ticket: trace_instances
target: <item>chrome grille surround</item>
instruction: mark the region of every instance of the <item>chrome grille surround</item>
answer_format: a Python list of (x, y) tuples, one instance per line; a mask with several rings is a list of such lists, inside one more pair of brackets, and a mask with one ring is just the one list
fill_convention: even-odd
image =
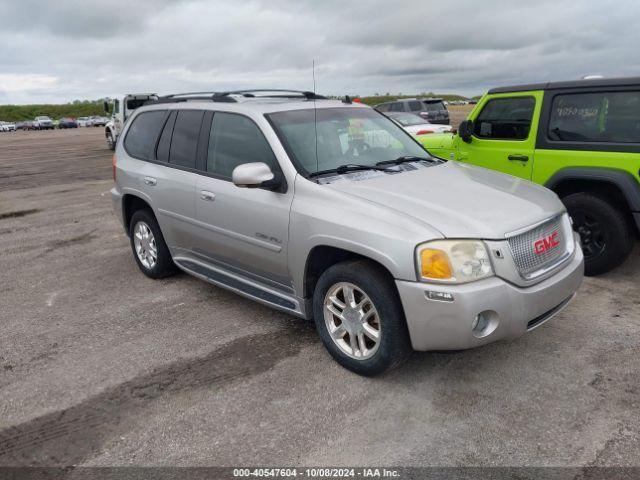
[[(574, 241), (570, 221), (566, 213), (551, 218), (531, 227), (505, 235), (515, 264), (521, 276), (529, 281), (552, 270), (561, 264), (571, 256), (574, 250)], [(550, 236), (557, 231), (559, 246), (535, 254), (535, 243)]]

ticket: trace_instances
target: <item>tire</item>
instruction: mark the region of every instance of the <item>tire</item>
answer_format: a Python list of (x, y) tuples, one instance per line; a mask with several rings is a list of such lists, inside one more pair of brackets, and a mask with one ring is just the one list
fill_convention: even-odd
[(606, 273), (618, 266), (627, 258), (633, 247), (634, 237), (631, 225), (623, 212), (608, 201), (598, 196), (588, 193), (582, 192), (569, 195), (562, 199), (573, 221), (573, 228), (580, 234), (585, 260), (585, 275), (592, 276)]
[[(159, 279), (172, 275), (176, 273), (176, 268), (172, 260), (171, 255), (155, 218), (151, 210), (143, 209), (135, 212), (132, 216), (129, 228), (129, 232), (130, 242), (134, 258), (140, 269), (146, 276), (155, 279)], [(149, 238), (141, 239), (137, 229), (144, 226), (152, 236), (153, 242), (149, 242)], [(139, 253), (137, 243), (141, 243), (142, 251), (149, 254)], [(153, 247), (155, 247), (155, 262), (151, 262), (153, 255)]]
[(115, 151), (116, 145), (115, 139), (110, 131), (107, 131), (106, 136), (107, 145), (110, 150)]
[[(331, 266), (320, 277), (314, 290), (313, 301), (314, 320), (319, 334), (326, 348), (334, 359), (345, 368), (363, 376), (374, 376), (389, 370), (403, 363), (408, 357), (412, 350), (403, 310), (395, 285), (387, 272), (371, 262), (364, 260), (353, 260), (344, 262)], [(367, 333), (361, 332), (366, 348), (360, 349), (360, 342), (355, 340), (361, 353), (360, 358), (355, 358), (351, 347), (351, 338), (346, 332), (339, 340), (334, 340), (330, 331), (338, 323), (343, 326), (343, 331), (358, 327), (360, 320), (354, 317), (354, 309), (342, 308), (341, 315), (348, 314), (343, 320), (325, 309), (325, 302), (330, 303), (336, 311), (341, 310), (329, 299), (337, 288), (343, 288), (349, 285), (355, 286), (355, 303), (363, 300), (363, 294), (369, 298), (369, 303), (364, 303), (360, 310), (366, 312), (369, 331), (376, 330), (377, 322), (378, 341), (374, 342)], [(344, 290), (335, 295), (344, 306), (348, 304)], [(342, 330), (334, 329), (338, 336)], [(357, 339), (361, 334), (357, 334), (352, 338)]]

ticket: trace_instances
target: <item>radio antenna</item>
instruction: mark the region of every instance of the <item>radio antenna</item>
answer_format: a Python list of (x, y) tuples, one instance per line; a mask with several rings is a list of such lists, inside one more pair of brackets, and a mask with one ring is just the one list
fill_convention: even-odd
[(315, 59), (313, 59), (312, 62), (313, 91), (314, 93), (313, 99), (314, 109), (314, 120), (315, 142), (316, 166), (316, 172), (319, 171), (318, 147), (317, 117), (316, 101), (317, 93), (316, 89), (315, 66)]

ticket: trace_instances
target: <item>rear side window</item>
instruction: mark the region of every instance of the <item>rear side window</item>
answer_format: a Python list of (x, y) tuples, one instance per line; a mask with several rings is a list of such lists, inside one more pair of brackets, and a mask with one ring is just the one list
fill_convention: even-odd
[(524, 140), (528, 138), (536, 100), (532, 97), (511, 97), (509, 98), (498, 98), (489, 100), (480, 113), (474, 123), (474, 136), (486, 139), (515, 140)]
[(584, 93), (556, 95), (553, 100), (548, 131), (548, 138), (555, 141), (592, 142), (629, 143), (640, 143), (640, 91)]
[(241, 115), (228, 113), (216, 112), (213, 118), (210, 134), (207, 159), (207, 171), (227, 179), (231, 178), (234, 168), (241, 164), (253, 162), (263, 162), (270, 166), (273, 171), (279, 170), (278, 163), (272, 150), (264, 136), (256, 124), (248, 118)]
[(389, 111), (400, 112), (405, 111), (404, 106), (404, 104), (400, 102), (396, 102), (391, 104), (390, 105)]
[(128, 130), (124, 143), (125, 150), (133, 157), (144, 160), (149, 160), (152, 150), (155, 146), (155, 143), (160, 133), (165, 115), (167, 111), (161, 110), (140, 113), (134, 118), (132, 124)]
[(412, 111), (418, 111), (418, 112), (422, 110), (422, 103), (419, 101), (410, 101), (409, 103), (408, 101), (409, 110)]
[(204, 115), (204, 111), (194, 110), (179, 110), (176, 116), (170, 148), (169, 163), (179, 166), (196, 169), (197, 146), (202, 120)]
[(376, 109), (377, 110), (381, 112), (385, 112), (389, 111), (390, 107), (390, 104), (382, 104), (375, 107)]

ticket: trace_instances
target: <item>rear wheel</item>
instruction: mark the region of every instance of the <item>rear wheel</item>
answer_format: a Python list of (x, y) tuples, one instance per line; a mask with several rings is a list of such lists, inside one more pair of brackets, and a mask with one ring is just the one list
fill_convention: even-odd
[(141, 270), (146, 276), (156, 279), (170, 276), (176, 272), (176, 268), (172, 260), (171, 255), (154, 216), (149, 210), (143, 209), (135, 212), (131, 218), (129, 234), (132, 249), (136, 262)]
[(319, 334), (325, 346), (334, 359), (344, 367), (356, 373), (367, 376), (380, 374), (402, 363), (412, 351), (403, 311), (395, 286), (387, 273), (373, 263), (363, 260), (341, 262), (329, 268), (320, 277), (315, 289), (313, 301), (314, 320)]
[(598, 196), (582, 192), (569, 195), (562, 199), (573, 221), (573, 229), (580, 234), (581, 242), (585, 258), (585, 274), (591, 276), (605, 273), (620, 265), (627, 257), (631, 251), (634, 240), (632, 228), (624, 213), (608, 201)]

